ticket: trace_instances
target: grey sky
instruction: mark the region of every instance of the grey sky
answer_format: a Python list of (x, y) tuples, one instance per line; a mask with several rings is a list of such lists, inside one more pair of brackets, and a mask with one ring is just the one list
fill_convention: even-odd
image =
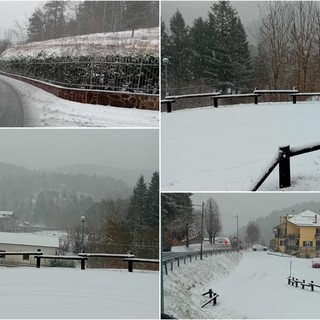
[[(194, 19), (200, 17), (207, 18), (208, 12), (210, 10), (210, 6), (215, 2), (213, 1), (161, 1), (161, 12), (162, 18), (165, 22), (168, 28), (170, 19), (177, 9), (181, 12), (185, 20), (186, 24), (192, 26)], [(264, 1), (231, 1), (232, 6), (238, 11), (240, 17), (242, 22), (246, 29), (249, 42), (256, 42), (250, 33), (254, 31), (254, 20), (257, 20), (259, 16), (259, 4), (261, 5)]]
[(54, 168), (72, 164), (93, 164), (102, 165), (120, 168), (137, 169), (143, 168), (147, 169), (158, 170), (159, 154), (159, 134), (158, 130), (145, 129), (35, 129), (0, 129), (0, 162), (10, 163), (29, 168)]
[(227, 236), (234, 233), (236, 229), (236, 218), (232, 218), (239, 214), (239, 227), (246, 225), (250, 220), (254, 220), (260, 217), (266, 216), (275, 210), (280, 210), (291, 206), (298, 203), (307, 202), (320, 202), (320, 193), (284, 193), (280, 192), (278, 193), (227, 193), (195, 194), (191, 197), (195, 204), (200, 204), (211, 197), (216, 200), (219, 206), (223, 225), (223, 234)]
[(46, 1), (0, 1), (0, 38), (3, 38), (5, 35), (5, 31), (13, 27), (16, 20), (20, 23), (24, 21), (27, 14), (28, 18), (31, 15), (35, 8)]

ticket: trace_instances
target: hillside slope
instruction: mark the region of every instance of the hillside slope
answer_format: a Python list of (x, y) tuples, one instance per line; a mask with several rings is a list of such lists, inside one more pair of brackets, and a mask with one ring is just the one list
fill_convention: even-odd
[(135, 31), (134, 37), (131, 37), (131, 31), (126, 31), (111, 33), (101, 33), (62, 38), (38, 42), (34, 42), (23, 45), (17, 45), (10, 48), (3, 52), (0, 56), (0, 60), (7, 60), (19, 58), (34, 57), (57, 57), (70, 56), (74, 57), (87, 56), (105, 56), (109, 54), (126, 56), (139, 55), (159, 56), (159, 28), (151, 28), (149, 29), (140, 29)]

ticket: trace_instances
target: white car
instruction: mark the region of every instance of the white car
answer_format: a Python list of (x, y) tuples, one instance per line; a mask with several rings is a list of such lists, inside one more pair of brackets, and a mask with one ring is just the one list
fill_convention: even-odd
[(256, 245), (252, 245), (251, 249), (254, 251), (267, 251), (268, 249), (268, 248), (259, 244), (254, 244)]

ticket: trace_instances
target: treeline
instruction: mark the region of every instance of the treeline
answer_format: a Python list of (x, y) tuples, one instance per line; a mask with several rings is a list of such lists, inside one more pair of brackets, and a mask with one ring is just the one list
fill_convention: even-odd
[(171, 246), (185, 244), (187, 248), (193, 240), (196, 243), (200, 243), (202, 239), (201, 232), (205, 238), (207, 236), (210, 244), (215, 244), (215, 238), (222, 230), (222, 226), (219, 207), (217, 203), (213, 198), (209, 198), (205, 203), (199, 204), (193, 203), (191, 198), (192, 194), (190, 193), (162, 193), (161, 198), (162, 237), (163, 241), (163, 250), (166, 251), (171, 250)]
[(107, 32), (114, 32), (118, 31), (131, 30), (133, 35), (135, 29), (142, 28), (155, 27), (159, 25), (159, 1), (60, 1), (47, 1), (44, 5), (36, 9), (28, 19), (28, 42), (54, 39), (69, 36), (83, 35), (92, 33)]
[[(79, 220), (78, 225), (70, 231), (70, 235), (73, 245), (72, 249), (74, 253), (79, 253), (81, 249), (81, 245), (82, 230), (84, 233), (84, 251), (91, 252), (124, 253), (131, 251), (139, 257), (159, 259), (159, 175), (156, 171), (152, 176), (151, 181), (147, 183), (142, 175), (138, 179), (129, 199), (121, 200), (104, 200), (94, 203), (88, 207), (85, 213), (86, 218), (83, 231)], [(101, 264), (105, 263), (101, 260)]]
[[(294, 87), (305, 92), (320, 90), (320, 13), (319, 4), (314, 1), (266, 1), (261, 3), (259, 8), (260, 14), (255, 22), (256, 28), (255, 36), (257, 40), (257, 46), (248, 45), (246, 33), (238, 14), (229, 1), (219, 1), (211, 6), (206, 19), (200, 18), (194, 20), (192, 26), (187, 26), (181, 13), (177, 11), (171, 18), (168, 27), (163, 21), (161, 27), (162, 57), (168, 57), (168, 80), (169, 94), (177, 94), (215, 90), (225, 92), (252, 92), (255, 87), (270, 89), (290, 89)], [(165, 88), (165, 73), (162, 77), (162, 87)]]
[[(230, 88), (235, 92), (248, 90), (248, 80), (252, 72), (251, 60), (245, 31), (240, 19), (236, 11), (228, 1), (220, 1), (211, 5), (207, 20), (200, 17), (196, 19), (191, 27), (186, 25), (183, 17), (178, 9), (170, 20), (170, 25), (168, 30), (163, 20), (161, 26), (161, 55), (169, 59), (168, 67), (168, 79), (169, 93), (173, 94), (186, 93), (193, 87), (196, 92), (201, 92), (202, 87), (206, 88), (210, 86), (227, 93)], [(164, 79), (165, 75), (161, 78)]]

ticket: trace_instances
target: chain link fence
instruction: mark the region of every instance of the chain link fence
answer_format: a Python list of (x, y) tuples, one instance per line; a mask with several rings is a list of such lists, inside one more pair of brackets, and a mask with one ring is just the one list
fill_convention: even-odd
[(159, 94), (159, 58), (150, 56), (138, 57), (108, 56), (101, 58), (92, 58), (88, 57), (74, 58), (69, 58), (25, 59), (0, 60), (0, 70), (4, 72), (15, 74), (43, 81), (65, 87), (84, 89), (113, 91), (130, 92), (149, 94)]

